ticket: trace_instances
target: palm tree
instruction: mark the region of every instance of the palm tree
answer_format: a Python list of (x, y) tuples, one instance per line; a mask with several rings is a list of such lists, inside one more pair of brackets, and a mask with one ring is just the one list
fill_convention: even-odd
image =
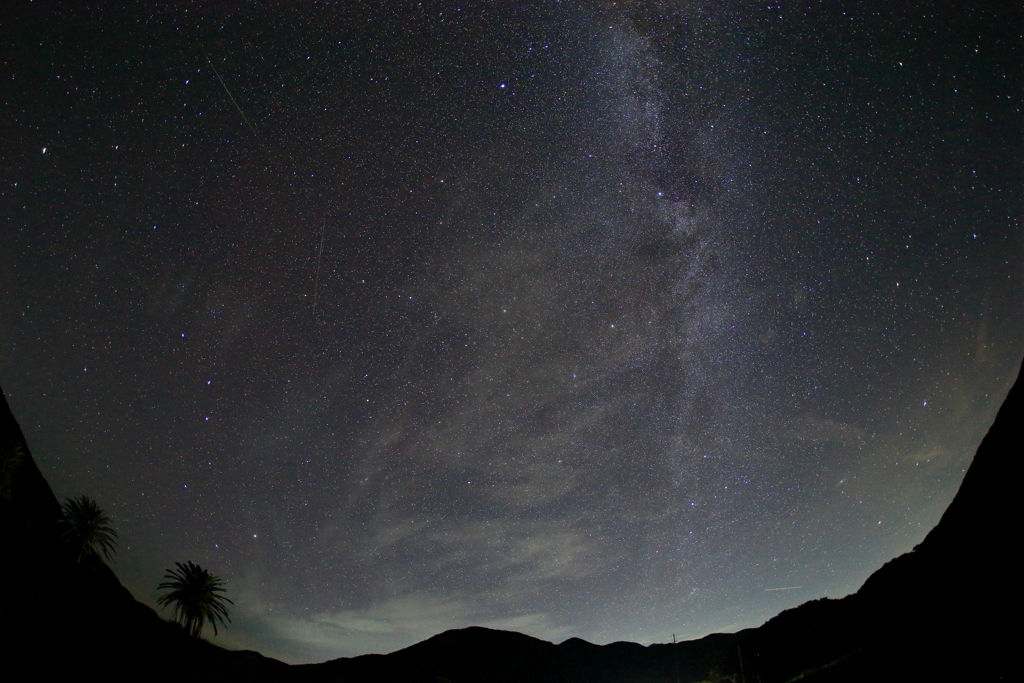
[(226, 592), (223, 581), (189, 560), (186, 565), (176, 561), (177, 570), (168, 569), (165, 578), (170, 580), (159, 585), (157, 589), (170, 591), (158, 598), (158, 603), (165, 606), (174, 604), (174, 619), (178, 621), (190, 635), (198, 637), (206, 621), (213, 625), (215, 636), (218, 632), (217, 623), (231, 622), (225, 602), (233, 604), (231, 600), (219, 594)]
[(62, 536), (72, 547), (79, 563), (87, 561), (98, 561), (101, 554), (108, 562), (112, 560), (115, 552), (117, 533), (109, 524), (109, 519), (95, 501), (83, 495), (78, 498), (67, 498), (62, 506), (64, 516), (61, 524), (64, 530)]
[(13, 485), (17, 475), (25, 460), (25, 453), (20, 443), (16, 445), (0, 450), (0, 499), (9, 502), (12, 500)]

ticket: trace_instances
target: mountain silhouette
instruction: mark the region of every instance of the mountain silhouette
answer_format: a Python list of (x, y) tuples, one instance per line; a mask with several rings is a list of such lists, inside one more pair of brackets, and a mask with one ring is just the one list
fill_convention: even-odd
[(1019, 376), (979, 448), (958, 492), (938, 524), (914, 550), (890, 561), (870, 576), (858, 592), (840, 599), (820, 599), (786, 610), (759, 627), (673, 644), (642, 645), (622, 642), (599, 646), (574, 637), (558, 645), (522, 634), (475, 627), (448, 631), (396, 652), (291, 666), (250, 651), (232, 652), (191, 636), (134, 599), (104, 563), (78, 564), (59, 534), (60, 505), (37, 467), (5, 399), (0, 407), (0, 454), (5, 457), (0, 505), (0, 586), (0, 654), (5, 680), (50, 680), (74, 675), (107, 680), (185, 681), (318, 681), (391, 683), (618, 682), (679, 683), (710, 681), (841, 683), (849, 681), (1010, 680), (1018, 629), (1006, 625), (1019, 614), (1018, 563), (1012, 560), (1013, 539), (1019, 537), (1016, 466), (1024, 452), (1024, 389)]

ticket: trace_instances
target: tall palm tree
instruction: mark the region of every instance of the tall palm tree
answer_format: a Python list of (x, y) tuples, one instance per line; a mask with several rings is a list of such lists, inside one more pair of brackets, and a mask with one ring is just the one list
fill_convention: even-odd
[(112, 560), (115, 553), (117, 533), (110, 525), (110, 520), (95, 501), (83, 495), (77, 498), (67, 498), (62, 506), (64, 518), (61, 522), (63, 529), (63, 539), (72, 546), (78, 562), (98, 561), (101, 554), (108, 562)]
[(213, 627), (215, 636), (218, 632), (217, 623), (231, 622), (225, 602), (233, 604), (231, 600), (220, 594), (226, 592), (223, 581), (189, 560), (186, 565), (176, 561), (177, 570), (168, 569), (165, 578), (170, 580), (159, 585), (157, 589), (170, 591), (157, 599), (160, 605), (174, 605), (174, 619), (178, 621), (190, 635), (198, 637), (201, 633), (204, 623), (208, 621)]

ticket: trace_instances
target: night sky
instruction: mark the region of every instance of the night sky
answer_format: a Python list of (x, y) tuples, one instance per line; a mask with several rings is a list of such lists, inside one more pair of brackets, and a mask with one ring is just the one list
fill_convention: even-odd
[(385, 2), (128, 4), (10, 0), (0, 10), (0, 382), (57, 497), (88, 494), (105, 507), (121, 537), (114, 571), (139, 599), (153, 606), (165, 568), (190, 559), (225, 579), (235, 622), (214, 641), (300, 663), (400, 648), (449, 628), (483, 624), (556, 640), (662, 642), (751, 626), (809, 599), (852, 593), (880, 564), (920, 542), (950, 502), (1024, 355), (1020, 15), (1017, 3)]

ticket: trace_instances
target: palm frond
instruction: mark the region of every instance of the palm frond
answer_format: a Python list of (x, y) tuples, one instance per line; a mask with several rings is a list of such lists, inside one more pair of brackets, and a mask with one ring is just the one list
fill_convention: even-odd
[(168, 569), (164, 578), (169, 580), (159, 584), (158, 589), (169, 591), (157, 599), (160, 605), (173, 607), (173, 618), (181, 624), (187, 632), (194, 636), (199, 636), (205, 623), (209, 622), (213, 627), (215, 636), (218, 632), (218, 623), (225, 625), (231, 622), (228, 609), (224, 603), (234, 604), (231, 600), (220, 594), (226, 592), (223, 581), (189, 560), (186, 564), (176, 562), (176, 570)]
[(62, 507), (64, 517), (62, 521), (63, 537), (73, 548), (78, 562), (99, 559), (100, 555), (108, 561), (112, 561), (116, 551), (117, 533), (110, 525), (110, 520), (95, 501), (83, 495), (77, 498), (67, 498)]

